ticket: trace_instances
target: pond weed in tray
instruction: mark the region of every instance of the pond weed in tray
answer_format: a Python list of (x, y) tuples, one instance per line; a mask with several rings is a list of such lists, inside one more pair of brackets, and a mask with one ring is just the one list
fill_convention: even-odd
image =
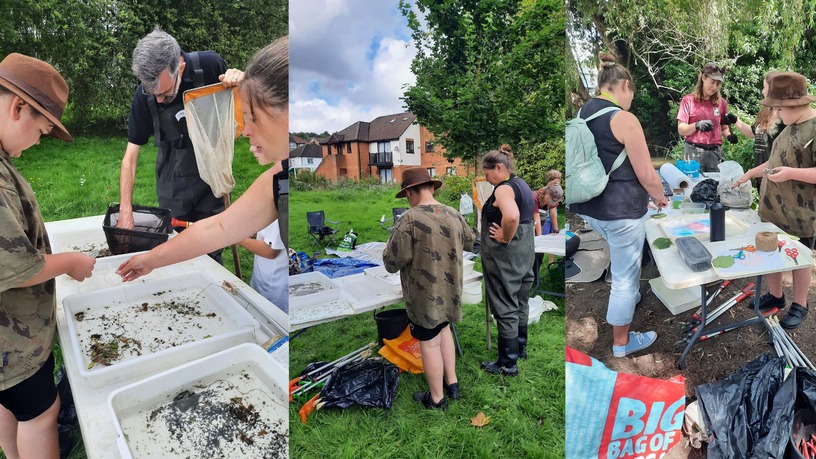
[(144, 376), (146, 370), (159, 371), (237, 344), (252, 341), (257, 321), (226, 292), (204, 274), (196, 272), (130, 284), (67, 297), (63, 302), (69, 330), (76, 352), (80, 372), (94, 388), (136, 376)]
[(288, 394), (284, 391), (286, 371), (257, 345), (244, 344), (182, 366), (121, 389), (110, 395), (109, 402), (120, 438), (120, 449), (123, 457), (198, 457), (265, 458), (288, 457)]

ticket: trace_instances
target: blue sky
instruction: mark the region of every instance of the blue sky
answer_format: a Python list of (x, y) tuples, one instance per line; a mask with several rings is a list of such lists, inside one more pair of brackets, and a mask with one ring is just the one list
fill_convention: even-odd
[(406, 21), (398, 11), (398, 0), (298, 0), (290, 3), (290, 131), (336, 132), (357, 121), (369, 121), (378, 116), (405, 111), (401, 99), (404, 84), (412, 84), (416, 81), (409, 68), (415, 53)]

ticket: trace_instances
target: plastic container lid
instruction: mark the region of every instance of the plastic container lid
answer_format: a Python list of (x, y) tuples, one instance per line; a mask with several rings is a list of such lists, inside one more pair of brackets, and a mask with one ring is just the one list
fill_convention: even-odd
[(700, 213), (704, 213), (706, 210), (706, 205), (703, 203), (685, 202), (680, 205), (680, 210), (685, 213), (691, 213), (695, 214)]

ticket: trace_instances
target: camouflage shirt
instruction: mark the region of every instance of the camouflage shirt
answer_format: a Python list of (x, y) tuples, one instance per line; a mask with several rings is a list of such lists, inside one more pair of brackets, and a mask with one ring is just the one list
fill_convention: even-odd
[(29, 287), (15, 288), (38, 273), (45, 267), (44, 255), (51, 252), (43, 220), (31, 186), (16, 169), (5, 152), (0, 151), (0, 390), (6, 390), (33, 375), (43, 364), (51, 353), (54, 344), (56, 328), (55, 315), (55, 283), (54, 279)]
[(434, 328), (442, 322), (461, 321), (461, 295), (463, 271), (462, 252), (473, 248), (474, 236), (463, 217), (453, 209), (442, 204), (415, 206), (404, 213), (396, 222), (383, 253), (383, 260), (387, 272), (400, 272), (403, 295), (409, 319), (414, 323), (425, 328)]
[[(816, 185), (793, 180), (789, 180), (776, 183), (769, 180), (762, 180), (760, 191), (759, 214), (762, 221), (769, 221), (788, 233), (800, 237), (813, 237), (816, 233)], [(799, 168), (807, 168), (816, 167), (816, 118), (795, 125), (787, 126), (774, 141), (768, 164), (769, 168), (784, 166)]]

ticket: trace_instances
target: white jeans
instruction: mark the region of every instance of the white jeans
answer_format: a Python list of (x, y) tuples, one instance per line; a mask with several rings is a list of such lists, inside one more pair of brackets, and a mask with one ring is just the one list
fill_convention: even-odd
[(580, 215), (584, 220), (607, 241), (610, 248), (611, 270), (612, 280), (606, 319), (609, 324), (615, 326), (626, 326), (632, 322), (640, 284), (641, 264), (642, 254), (645, 238), (645, 223), (648, 214), (639, 219), (625, 219), (609, 221), (598, 220), (588, 216)]

